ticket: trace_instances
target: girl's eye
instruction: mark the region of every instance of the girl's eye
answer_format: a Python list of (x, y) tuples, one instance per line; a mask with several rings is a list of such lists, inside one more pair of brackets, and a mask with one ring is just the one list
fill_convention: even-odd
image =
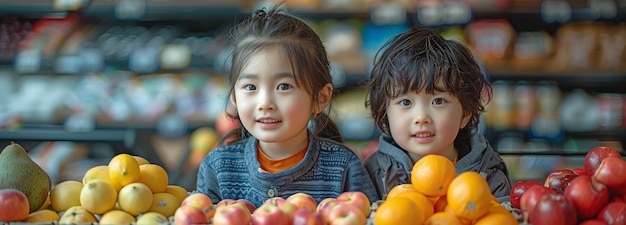
[(279, 84), (277, 88), (279, 90), (286, 90), (291, 89), (291, 85), (283, 83), (281, 84)]
[(441, 98), (437, 98), (435, 99), (434, 99), (432, 103), (435, 105), (439, 105), (443, 104), (447, 102), (445, 99)]
[(246, 90), (256, 90), (256, 86), (255, 86), (251, 84), (247, 84), (242, 87)]
[(403, 99), (399, 101), (398, 104), (402, 106), (407, 106), (411, 104), (411, 101), (407, 99)]

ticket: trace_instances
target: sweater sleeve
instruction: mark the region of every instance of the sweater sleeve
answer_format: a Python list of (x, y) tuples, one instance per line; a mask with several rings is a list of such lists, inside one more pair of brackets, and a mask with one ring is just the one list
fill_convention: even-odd
[(345, 187), (348, 189), (343, 191), (358, 191), (362, 192), (368, 196), (370, 202), (378, 201), (380, 198), (368, 173), (363, 164), (361, 160), (355, 156), (351, 162), (349, 167), (347, 171), (346, 182)]
[(221, 200), (217, 178), (216, 174), (213, 168), (211, 167), (212, 163), (211, 164), (208, 156), (203, 161), (199, 167), (198, 174), (197, 173), (196, 191), (205, 194), (210, 197), (213, 203), (215, 204)]

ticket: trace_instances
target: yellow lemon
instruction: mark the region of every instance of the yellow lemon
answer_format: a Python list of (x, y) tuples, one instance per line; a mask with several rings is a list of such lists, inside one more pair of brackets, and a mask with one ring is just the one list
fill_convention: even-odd
[(80, 206), (80, 193), (84, 185), (80, 182), (72, 180), (68, 180), (60, 183), (54, 186), (51, 190), (49, 196), (52, 207), (56, 212), (63, 212), (73, 206)]
[(184, 188), (180, 186), (176, 185), (168, 185), (165, 191), (166, 193), (170, 193), (177, 197), (181, 203), (189, 194), (189, 192)]
[(135, 182), (139, 179), (140, 175), (139, 164), (137, 160), (132, 156), (126, 153), (122, 153), (117, 155), (112, 158), (108, 165), (109, 169), (109, 176), (113, 182), (118, 184), (123, 187), (128, 184)]
[(140, 176), (138, 182), (145, 184), (151, 189), (152, 193), (160, 193), (164, 192), (167, 188), (168, 184), (168, 174), (164, 168), (156, 164), (144, 164), (139, 166)]
[(117, 200), (117, 192), (111, 183), (105, 180), (100, 179), (90, 180), (87, 184), (85, 184), (80, 193), (80, 202), (81, 206), (93, 214), (102, 214), (114, 208)]
[(109, 181), (114, 187), (118, 192), (121, 188), (121, 186), (113, 181), (110, 177), (109, 174), (109, 169), (108, 165), (100, 165), (102, 166), (97, 166), (93, 167), (88, 170), (87, 171), (83, 177), (82, 182), (84, 184), (85, 184), (91, 180), (96, 179), (101, 179)]
[(31, 212), (27, 218), (26, 218), (25, 222), (32, 223), (43, 223), (48, 222), (59, 221), (60, 217), (58, 213), (52, 210), (48, 209), (42, 209), (32, 213)]
[(100, 219), (99, 224), (108, 225), (113, 225), (118, 224), (122, 225), (131, 224), (135, 222), (135, 217), (128, 213), (124, 211), (120, 210), (114, 210), (116, 209), (109, 211), (102, 215)]
[(151, 163), (148, 160), (140, 156), (133, 155), (134, 159), (135, 158), (139, 165), (147, 164)]
[(97, 222), (95, 216), (83, 207), (81, 206), (73, 206), (64, 212), (59, 221), (59, 224), (87, 224)]
[(169, 222), (168, 218), (161, 214), (157, 212), (150, 212), (143, 214), (137, 219), (136, 224), (137, 225), (147, 225), (164, 224), (168, 224)]
[(120, 209), (125, 211), (134, 216), (148, 211), (152, 205), (153, 199), (153, 194), (148, 186), (142, 183), (136, 182), (137, 183), (132, 183), (125, 186), (119, 192), (117, 201), (119, 205)]
[(179, 207), (181, 203), (178, 199), (177, 197), (172, 194), (168, 193), (155, 193), (157, 194), (153, 194), (153, 201), (151, 206), (149, 210), (147, 211), (153, 212), (157, 212), (167, 217), (173, 216), (175, 212), (175, 210)]

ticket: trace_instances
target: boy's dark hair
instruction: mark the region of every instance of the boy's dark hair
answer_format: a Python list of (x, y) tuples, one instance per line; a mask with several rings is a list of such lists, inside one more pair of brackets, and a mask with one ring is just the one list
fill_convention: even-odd
[[(374, 121), (381, 132), (390, 135), (388, 117), (386, 111), (388, 103), (391, 99), (408, 92), (425, 92), (431, 94), (437, 91), (445, 91), (450, 93), (459, 99), (465, 115), (471, 115), (468, 125), (459, 131), (458, 138), (466, 138), (470, 137), (472, 129), (478, 126), (480, 114), (485, 110), (481, 97), (484, 92), (488, 101), (491, 97), (491, 85), (484, 75), (479, 65), (468, 48), (461, 43), (453, 40), (447, 40), (434, 30), (415, 24), (406, 31), (391, 38), (377, 52), (371, 73), (369, 87), (369, 95), (365, 105), (370, 107)], [(444, 85), (442, 90), (437, 85), (441, 81)]]
[[(318, 94), (328, 83), (332, 84), (330, 72), (330, 64), (324, 47), (317, 33), (306, 23), (302, 20), (286, 13), (280, 9), (280, 4), (276, 4), (269, 12), (265, 9), (256, 10), (253, 15), (231, 29), (229, 41), (233, 48), (231, 57), (230, 78), (230, 95), (232, 95), (234, 86), (244, 66), (252, 55), (270, 48), (278, 48), (284, 51), (290, 61), (296, 85), (306, 90), (314, 104), (319, 103)], [(343, 142), (342, 138), (336, 125), (324, 111), (313, 116), (314, 120), (310, 127), (311, 134)], [(220, 140), (220, 144), (224, 144), (227, 139), (229, 143), (249, 137), (250, 133), (246, 130), (240, 122), (239, 128), (228, 133)], [(240, 119), (236, 112), (227, 114), (230, 118)]]

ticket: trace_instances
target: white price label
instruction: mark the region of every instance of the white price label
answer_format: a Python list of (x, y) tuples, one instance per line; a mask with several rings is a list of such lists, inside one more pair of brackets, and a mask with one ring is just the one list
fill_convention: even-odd
[(543, 0), (541, 7), (541, 15), (544, 22), (551, 23), (564, 23), (570, 21), (572, 16), (572, 9), (571, 5), (567, 2), (563, 0)]
[(139, 73), (148, 73), (157, 71), (159, 68), (159, 56), (160, 48), (152, 47), (146, 47), (144, 48), (135, 49), (131, 54), (129, 58), (129, 69), (134, 72)]
[(420, 24), (428, 26), (432, 26), (444, 24), (445, 23), (444, 12), (444, 6), (442, 5), (429, 5), (427, 6), (419, 7), (416, 12), (417, 12), (417, 20)]
[(186, 44), (168, 44), (163, 47), (161, 54), (160, 62), (161, 68), (168, 69), (183, 69), (187, 67), (190, 63), (191, 59), (191, 48)]
[(386, 3), (381, 3), (377, 5), (372, 8), (370, 14), (370, 18), (373, 24), (382, 25), (389, 25), (402, 24), (406, 22), (406, 8), (402, 4), (395, 2), (384, 2)]
[(123, 20), (128, 20), (141, 19), (145, 15), (146, 9), (146, 4), (145, 0), (120, 0), (115, 6), (114, 13), (117, 18)]
[(446, 24), (449, 25), (465, 24), (471, 21), (472, 14), (471, 7), (467, 4), (463, 2), (454, 2), (452, 1), (447, 3), (443, 9), (444, 19)]
[(31, 50), (26, 50), (18, 52), (16, 56), (15, 61), (14, 68), (16, 72), (21, 73), (30, 73), (39, 72), (41, 68), (42, 62), (42, 54), (41, 50), (37, 49), (29, 49)]
[(615, 1), (611, 0), (589, 0), (588, 2), (588, 6), (591, 12), (595, 19), (611, 19), (616, 17), (617, 15), (617, 6)]

